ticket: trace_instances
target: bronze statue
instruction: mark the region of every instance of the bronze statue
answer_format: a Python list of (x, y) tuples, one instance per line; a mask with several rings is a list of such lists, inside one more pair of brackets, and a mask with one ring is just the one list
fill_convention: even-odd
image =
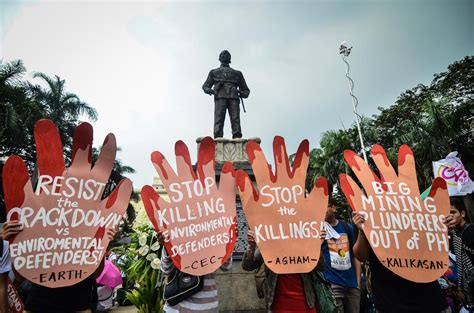
[(228, 65), (231, 63), (231, 55), (226, 49), (219, 54), (220, 67), (210, 71), (208, 76), (202, 88), (205, 93), (210, 95), (214, 95), (215, 108), (214, 115), (214, 138), (218, 138), (223, 137), (223, 130), (226, 112), (228, 109), (230, 117), (232, 132), (232, 138), (241, 138), (242, 136), (240, 121), (240, 100), (249, 96), (250, 91), (247, 86), (243, 75), (240, 71), (233, 69)]

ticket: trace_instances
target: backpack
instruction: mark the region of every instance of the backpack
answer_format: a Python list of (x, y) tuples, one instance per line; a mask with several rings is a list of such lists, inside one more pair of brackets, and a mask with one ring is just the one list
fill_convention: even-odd
[(100, 283), (97, 287), (97, 297), (96, 312), (107, 312), (112, 308), (113, 304), (113, 300), (114, 288), (112, 288), (108, 286), (100, 285)]
[(311, 273), (313, 282), (313, 286), (316, 294), (316, 300), (317, 300), (315, 304), (318, 312), (329, 313), (337, 313), (337, 305), (335, 297), (330, 284), (325, 278), (324, 274), (319, 271), (312, 271)]
[(168, 278), (167, 284), (165, 285), (163, 293), (163, 298), (170, 306), (174, 306), (184, 300), (194, 295), (202, 290), (204, 286), (204, 280), (202, 276), (195, 276), (182, 272), (175, 268), (174, 270)]

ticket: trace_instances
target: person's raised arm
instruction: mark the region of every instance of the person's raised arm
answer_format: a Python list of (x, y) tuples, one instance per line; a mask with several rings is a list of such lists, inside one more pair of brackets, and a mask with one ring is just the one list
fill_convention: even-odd
[(243, 258), (242, 263), (242, 268), (247, 271), (251, 271), (256, 269), (263, 263), (263, 259), (259, 253), (256, 253), (256, 244), (253, 232), (249, 230), (247, 233), (247, 238), (248, 246)]
[(362, 215), (358, 213), (354, 213), (352, 220), (354, 225), (358, 228), (359, 232), (356, 243), (355, 243), (353, 248), (354, 254), (355, 257), (361, 262), (363, 262), (368, 258), (370, 250), (370, 245), (363, 231), (362, 230), (362, 225), (365, 221), (364, 217)]
[(361, 279), (362, 269), (361, 262), (356, 258), (354, 258), (354, 263), (356, 275), (357, 281), (357, 286), (360, 290), (361, 284)]

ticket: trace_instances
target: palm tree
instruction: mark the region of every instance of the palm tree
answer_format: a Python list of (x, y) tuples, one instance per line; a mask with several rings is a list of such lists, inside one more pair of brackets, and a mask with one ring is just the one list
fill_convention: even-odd
[(17, 110), (20, 106), (17, 104), (25, 102), (26, 96), (25, 90), (21, 86), (21, 79), (26, 70), (21, 60), (17, 60), (7, 63), (0, 62), (0, 137), (4, 138), (4, 132), (9, 129), (13, 129), (19, 126), (18, 122), (20, 118), (19, 113)]
[(40, 78), (46, 85), (46, 89), (40, 85), (28, 84), (32, 99), (43, 108), (45, 118), (52, 120), (57, 126), (60, 131), (62, 142), (66, 150), (70, 150), (72, 135), (79, 119), (84, 114), (90, 121), (96, 121), (98, 116), (97, 111), (79, 98), (76, 94), (65, 91), (65, 81), (56, 75), (53, 78), (43, 73), (33, 73), (33, 78)]
[[(438, 160), (443, 158), (452, 150), (457, 148), (452, 144), (458, 136), (459, 131), (454, 123), (453, 114), (455, 107), (451, 98), (439, 96), (427, 90), (416, 98), (405, 101), (400, 101), (395, 105), (387, 109), (383, 110), (381, 115), (377, 117), (375, 124), (378, 126), (380, 136), (379, 141), (386, 149), (389, 159), (395, 164), (399, 147), (403, 144), (408, 144), (414, 152), (416, 163), (418, 181), (421, 190), (426, 189), (431, 183), (433, 178), (432, 165), (432, 161)], [(388, 120), (392, 120), (391, 124), (383, 123)], [(405, 110), (404, 115), (400, 114), (401, 110)]]
[[(0, 171), (3, 167), (3, 158), (13, 154), (21, 156), (29, 166), (33, 166), (34, 158), (31, 147), (33, 140), (31, 134), (35, 118), (41, 115), (40, 110), (28, 98), (26, 85), (23, 80), (23, 76), (26, 71), (26, 68), (21, 60), (16, 60), (5, 63), (0, 59)], [(5, 219), (4, 199), (0, 173), (0, 221)]]
[(97, 121), (97, 111), (86, 103), (81, 101), (77, 95), (65, 91), (65, 80), (62, 80), (59, 76), (55, 75), (53, 78), (43, 73), (38, 72), (33, 74), (33, 78), (39, 78), (48, 85), (47, 86), (46, 90), (39, 85), (30, 85), (31, 90), (37, 101), (45, 104), (46, 111), (49, 119), (58, 124), (66, 120), (77, 120), (83, 113), (92, 121)]
[(31, 134), (33, 129), (34, 122), (43, 115), (42, 108), (29, 98), (27, 85), (23, 79), (26, 69), (21, 60), (15, 60), (10, 62), (4, 63), (0, 61), (0, 157), (16, 154), (22, 157), (28, 164), (34, 161), (34, 155), (29, 148), (33, 142)]

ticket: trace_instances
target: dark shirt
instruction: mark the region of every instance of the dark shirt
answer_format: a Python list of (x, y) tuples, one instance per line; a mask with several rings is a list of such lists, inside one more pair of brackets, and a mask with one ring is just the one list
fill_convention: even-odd
[(370, 251), (369, 258), (369, 262), (371, 273), (371, 278), (372, 290), (376, 309), (383, 313), (438, 313), (448, 307), (445, 297), (437, 281), (426, 283), (416, 283), (402, 278), (392, 272), (380, 263), (373, 251)]
[[(474, 226), (473, 224), (465, 223), (465, 224), (462, 229), (456, 230), (456, 234), (461, 237), (461, 239), (465, 247), (469, 250), (474, 250)], [(474, 264), (474, 256), (472, 253), (468, 253), (472, 263)]]
[(202, 88), (207, 93), (214, 85), (215, 99), (238, 99), (239, 97), (246, 98), (249, 96), (250, 91), (241, 72), (232, 68), (228, 66), (221, 65), (219, 68), (214, 69), (210, 71), (208, 76)]
[(93, 294), (93, 282), (92, 278), (88, 278), (83, 281), (72, 286), (56, 288), (50, 288), (34, 284), (32, 284), (31, 289), (25, 304), (25, 310), (35, 313), (70, 313), (83, 310), (87, 310), (92, 308)]
[[(463, 291), (466, 299), (466, 303), (474, 303), (474, 289), (470, 283), (469, 285), (470, 278), (472, 274), (471, 269), (469, 264), (465, 258), (465, 255), (470, 260), (471, 264), (474, 264), (474, 224), (465, 223), (465, 225), (460, 229), (456, 229), (455, 232), (456, 235), (461, 238), (462, 247), (457, 254), (453, 244), (452, 247), (452, 251), (455, 253), (458, 266), (458, 269), (462, 269), (463, 273), (458, 273), (458, 275), (463, 275), (458, 277), (458, 284)], [(461, 264), (458, 262), (462, 262)]]
[[(466, 223), (465, 224), (462, 228), (454, 230), (455, 234), (459, 237), (460, 237), (468, 256), (473, 264), (474, 264), (474, 224)], [(449, 243), (450, 245), (450, 249), (451, 253), (455, 254), (452, 234), (450, 233)], [(457, 256), (455, 257), (459, 257), (461, 256)]]

